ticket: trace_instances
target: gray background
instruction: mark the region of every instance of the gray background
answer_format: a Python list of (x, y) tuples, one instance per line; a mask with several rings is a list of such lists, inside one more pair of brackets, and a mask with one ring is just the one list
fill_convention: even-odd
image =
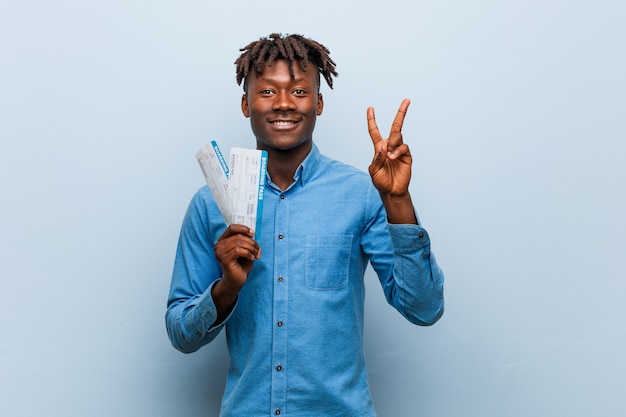
[(191, 356), (178, 353), (168, 343), (163, 318), (177, 236), (187, 202), (204, 181), (193, 154), (213, 138), (224, 148), (255, 145), (247, 121), (240, 113), (241, 89), (235, 84), (233, 63), (240, 47), (272, 32), (301, 33), (328, 45), (340, 71), (334, 92), (323, 86), (326, 107), (314, 137), (323, 152), (366, 170), (372, 152), (365, 121), (366, 106), (375, 106), (381, 130), (386, 131), (402, 98), (413, 100), (403, 131), (416, 159), (411, 193), (446, 277), (447, 311), (433, 328), (413, 327), (387, 306), (374, 276), (367, 275), (366, 349), (373, 395), (381, 417), (617, 416), (624, 412), (626, 336), (624, 250), (626, 167), (624, 163), (626, 102), (625, 5), (618, 1), (322, 1), (284, 5), (265, 2), (94, 1), (60, 0), (56, 2), (3, 0), (0, 4), (0, 298), (0, 411), (6, 416), (216, 416), (227, 364), (223, 337)]

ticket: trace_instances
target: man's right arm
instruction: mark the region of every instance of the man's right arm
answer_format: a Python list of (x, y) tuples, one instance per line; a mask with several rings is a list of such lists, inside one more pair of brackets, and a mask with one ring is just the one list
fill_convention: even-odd
[(188, 353), (195, 351), (215, 338), (222, 327), (211, 327), (217, 318), (217, 311), (211, 296), (211, 288), (221, 276), (220, 264), (216, 261), (213, 246), (214, 238), (212, 233), (220, 233), (225, 226), (220, 218), (221, 228), (211, 215), (214, 211), (211, 206), (212, 203), (209, 189), (205, 188), (199, 190), (193, 198), (188, 208), (183, 221), (178, 242), (167, 303), (166, 324), (168, 335), (173, 346), (181, 352)]
[[(203, 194), (210, 192), (205, 188), (195, 195), (185, 216), (181, 230), (174, 265), (166, 315), (166, 326), (171, 343), (177, 349), (185, 353), (193, 352), (214, 339), (219, 333), (235, 306), (238, 292), (244, 283), (256, 257), (260, 256), (260, 249), (251, 236), (251, 232), (246, 226), (234, 225), (224, 230), (225, 225), (211, 197)], [(214, 238), (221, 232), (219, 239)]]

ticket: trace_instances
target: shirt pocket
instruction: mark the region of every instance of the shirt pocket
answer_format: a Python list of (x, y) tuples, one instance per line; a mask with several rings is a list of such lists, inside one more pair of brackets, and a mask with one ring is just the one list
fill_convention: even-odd
[(348, 282), (350, 261), (353, 236), (349, 234), (333, 235), (326, 235), (310, 234), (306, 236), (306, 262), (305, 275), (308, 288), (318, 290), (329, 290), (340, 289), (346, 286)]

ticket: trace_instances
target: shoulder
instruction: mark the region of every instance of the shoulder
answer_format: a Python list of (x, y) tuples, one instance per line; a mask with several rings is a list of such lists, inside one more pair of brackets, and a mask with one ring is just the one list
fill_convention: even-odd
[(319, 164), (319, 171), (321, 175), (334, 177), (338, 179), (349, 179), (352, 184), (352, 182), (360, 184), (364, 186), (372, 186), (371, 179), (368, 173), (351, 165), (324, 155), (320, 155)]
[(208, 186), (204, 185), (197, 190), (191, 199), (187, 212), (187, 217), (198, 219), (205, 223), (209, 222), (209, 219), (219, 214), (219, 209), (211, 192)]
[(211, 192), (207, 185), (204, 185), (197, 190), (191, 199), (190, 208), (198, 209), (202, 211), (206, 211), (207, 207), (208, 207), (215, 203), (214, 199)]
[(328, 195), (343, 199), (347, 199), (361, 206), (366, 217), (377, 216), (383, 206), (378, 192), (372, 182), (370, 175), (366, 172), (353, 166), (326, 156), (320, 155), (319, 166), (318, 172), (320, 185), (324, 187), (325, 191)]
[(204, 236), (202, 239), (208, 242), (216, 241), (217, 237), (221, 235), (226, 228), (226, 224), (209, 188), (205, 185), (197, 190), (191, 199), (183, 221), (183, 233), (187, 233)]

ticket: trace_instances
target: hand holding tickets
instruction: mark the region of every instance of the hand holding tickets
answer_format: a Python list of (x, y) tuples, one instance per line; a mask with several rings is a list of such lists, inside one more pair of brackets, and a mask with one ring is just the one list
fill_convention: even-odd
[(196, 152), (196, 157), (205, 176), (208, 185), (219, 208), (227, 224), (243, 224), (254, 230), (256, 235), (260, 229), (262, 216), (263, 197), (267, 163), (267, 151), (252, 149), (232, 148), (230, 155), (230, 164), (227, 164), (216, 142), (212, 142)]

